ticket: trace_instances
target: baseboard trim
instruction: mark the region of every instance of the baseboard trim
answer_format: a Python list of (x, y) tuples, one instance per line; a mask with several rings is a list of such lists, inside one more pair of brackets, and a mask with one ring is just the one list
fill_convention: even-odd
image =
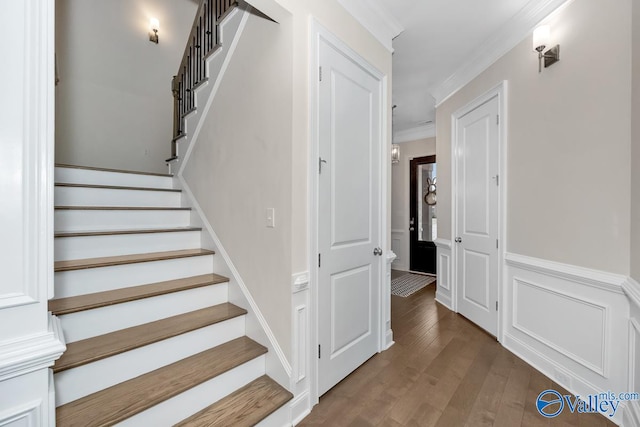
[(450, 310), (453, 311), (451, 299), (449, 296), (445, 295), (440, 292), (436, 291), (436, 295), (435, 298), (436, 302), (440, 303), (441, 304)]
[(507, 265), (562, 279), (608, 291), (623, 294), (623, 285), (628, 282), (626, 276), (557, 262), (507, 252), (505, 255), (505, 261)]
[[(573, 395), (579, 395), (583, 396), (603, 392), (599, 388), (572, 372), (568, 372), (566, 368), (555, 362), (535, 349), (520, 340), (505, 332), (503, 336), (502, 345), (507, 349), (544, 375), (550, 378)], [(622, 414), (619, 410), (614, 418), (605, 417), (619, 425), (622, 419)], [(566, 383), (565, 378), (569, 378), (572, 383)]]
[(310, 414), (312, 408), (309, 391), (305, 391), (295, 398), (290, 404), (292, 419), (292, 425), (294, 426), (300, 423), (304, 418)]

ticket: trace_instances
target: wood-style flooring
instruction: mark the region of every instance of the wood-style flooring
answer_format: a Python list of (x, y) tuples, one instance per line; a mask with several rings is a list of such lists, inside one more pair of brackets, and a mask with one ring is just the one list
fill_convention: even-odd
[(552, 388), (564, 394), (568, 392), (504, 348), (492, 337), (463, 317), (452, 312), (435, 302), (435, 286), (431, 285), (406, 298), (392, 296), (392, 325), (395, 343), (389, 350), (376, 355), (323, 396), (318, 404), (298, 426), (436, 426), (440, 427), (519, 426), (615, 426), (599, 414), (572, 414), (566, 409), (557, 418), (545, 419), (535, 409), (535, 400), (540, 392)]

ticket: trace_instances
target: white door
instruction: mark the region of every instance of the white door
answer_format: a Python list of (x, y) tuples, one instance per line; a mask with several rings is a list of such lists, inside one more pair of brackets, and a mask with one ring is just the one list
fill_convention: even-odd
[(319, 195), (318, 242), (320, 255), (318, 272), (319, 366), (318, 393), (322, 395), (373, 355), (379, 350), (379, 314), (381, 251), (376, 250), (379, 244), (380, 210), (380, 198), (381, 88), (380, 81), (327, 42), (320, 41), (321, 80), (319, 84)]
[(457, 264), (457, 311), (492, 334), (497, 336), (498, 317), (497, 313), (498, 289), (498, 190), (499, 179), (498, 144), (499, 139), (498, 100), (497, 96), (457, 119), (456, 126), (457, 219), (455, 245)]

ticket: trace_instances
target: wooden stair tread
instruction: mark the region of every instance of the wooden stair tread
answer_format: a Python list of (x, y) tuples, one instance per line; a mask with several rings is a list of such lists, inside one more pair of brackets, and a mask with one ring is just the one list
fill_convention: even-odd
[(180, 250), (160, 252), (126, 255), (81, 259), (74, 260), (56, 261), (54, 264), (54, 272), (94, 268), (155, 261), (175, 259), (190, 257), (212, 255), (216, 252), (205, 249), (188, 249), (186, 250)]
[(82, 295), (51, 300), (49, 301), (48, 306), (49, 310), (55, 315), (63, 315), (142, 299), (186, 290), (216, 284), (228, 282), (228, 278), (211, 273), (202, 275), (172, 280), (114, 290)]
[(266, 375), (255, 380), (210, 406), (177, 424), (173, 427), (249, 427), (255, 425), (293, 398), (292, 394)]
[(179, 189), (148, 187), (124, 186), (91, 184), (67, 183), (55, 183), (56, 188), (57, 187), (88, 188), (97, 189), (129, 190), (149, 191), (168, 192), (175, 192), (179, 193), (183, 190)]
[(55, 167), (66, 168), (79, 169), (100, 171), (107, 172), (123, 173), (132, 174), (145, 175), (167, 177), (173, 177), (173, 174), (168, 174), (151, 172), (139, 171), (126, 170), (105, 168), (97, 167), (84, 166), (64, 164), (55, 164)]
[(229, 303), (224, 303), (215, 306), (124, 329), (106, 334), (67, 344), (67, 350), (55, 364), (53, 368), (54, 373), (77, 367), (166, 339), (246, 314), (246, 310)]
[(174, 211), (187, 211), (192, 209), (188, 207), (164, 207), (144, 206), (140, 207), (132, 206), (55, 206), (54, 209), (57, 210), (148, 210), (157, 211), (161, 210)]
[(56, 232), (53, 236), (57, 238), (74, 237), (100, 236), (115, 235), (144, 234), (179, 232), (202, 231), (202, 227), (175, 227), (173, 228), (141, 229), (117, 230), (82, 231), (66, 232)]
[(75, 426), (89, 427), (113, 425), (215, 377), (259, 356), (267, 352), (266, 348), (246, 337), (241, 337), (211, 349), (179, 361), (159, 369), (124, 382), (59, 407), (56, 411), (57, 427)]

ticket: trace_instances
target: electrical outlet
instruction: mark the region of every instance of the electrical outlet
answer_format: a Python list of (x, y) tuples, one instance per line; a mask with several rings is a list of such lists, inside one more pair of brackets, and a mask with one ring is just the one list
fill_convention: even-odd
[(269, 228), (275, 228), (275, 209), (273, 208), (267, 208), (266, 211), (266, 226)]

